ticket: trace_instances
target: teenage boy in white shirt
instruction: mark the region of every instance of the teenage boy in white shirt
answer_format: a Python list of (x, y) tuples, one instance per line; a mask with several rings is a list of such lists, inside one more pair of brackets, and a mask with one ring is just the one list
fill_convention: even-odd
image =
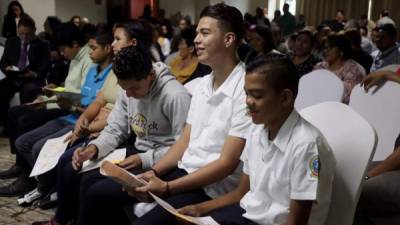
[[(233, 7), (221, 3), (207, 7), (202, 11), (197, 29), (198, 33), (195, 42), (198, 58), (200, 62), (212, 67), (212, 73), (204, 77), (192, 93), (192, 99), (186, 126), (180, 138), (160, 161), (156, 163), (150, 171), (141, 175), (149, 184), (139, 188), (128, 190), (129, 193), (138, 199), (145, 201), (151, 201), (148, 191), (162, 197), (174, 207), (178, 207), (203, 201), (220, 196), (234, 189), (238, 182), (241, 168), (240, 163), (240, 156), (245, 144), (245, 136), (251, 123), (250, 119), (246, 114), (244, 83), (245, 65), (237, 59), (236, 51), (244, 34), (243, 18), (239, 10)], [(136, 220), (133, 224), (177, 224), (176, 218), (157, 205), (156, 207), (149, 212)]]
[(331, 151), (325, 139), (319, 131), (299, 115), (294, 108), (294, 102), (297, 94), (299, 81), (294, 64), (283, 56), (274, 55), (258, 57), (246, 67), (245, 88), (247, 96), (246, 100), (253, 123), (247, 136), (246, 146), (241, 158), (244, 164), (240, 182), (235, 190), (219, 198), (180, 209), (182, 213), (197, 216), (209, 214), (218, 222), (222, 224), (248, 225), (252, 224), (272, 225), (324, 224), (329, 208), (335, 161)]

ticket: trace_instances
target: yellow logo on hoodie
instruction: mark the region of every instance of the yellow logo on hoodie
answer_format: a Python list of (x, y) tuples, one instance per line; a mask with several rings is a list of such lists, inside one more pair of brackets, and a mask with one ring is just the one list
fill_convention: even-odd
[(132, 122), (131, 127), (133, 131), (136, 135), (138, 137), (142, 137), (146, 135), (147, 119), (141, 114), (136, 114), (133, 118)]

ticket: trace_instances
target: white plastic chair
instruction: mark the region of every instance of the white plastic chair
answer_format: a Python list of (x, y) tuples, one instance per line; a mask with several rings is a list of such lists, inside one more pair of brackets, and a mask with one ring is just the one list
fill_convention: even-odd
[(333, 181), (332, 198), (328, 216), (325, 225), (352, 225), (357, 204), (361, 191), (361, 187), (366, 171), (367, 166), (371, 159), (376, 147), (377, 137), (374, 129), (366, 120), (348, 106), (342, 103), (336, 102), (326, 102), (303, 109), (300, 113), (304, 118), (320, 130), (325, 137), (332, 150), (336, 160), (335, 176)]
[(376, 91), (371, 88), (367, 94), (363, 88), (358, 85), (353, 88), (350, 98), (349, 106), (352, 108), (365, 118), (376, 130), (378, 137), (378, 143), (375, 155), (373, 159), (375, 161), (379, 161), (383, 160), (390, 155), (393, 149), (393, 145), (400, 131), (400, 106), (399, 102), (400, 96), (400, 85), (394, 82), (388, 81)]
[(344, 88), (343, 82), (333, 73), (327, 70), (320, 69), (322, 70), (316, 70), (301, 77), (299, 84), (299, 88), (298, 95), (295, 102), (295, 109), (300, 110), (309, 106), (328, 101), (334, 101), (341, 102), (343, 96)]

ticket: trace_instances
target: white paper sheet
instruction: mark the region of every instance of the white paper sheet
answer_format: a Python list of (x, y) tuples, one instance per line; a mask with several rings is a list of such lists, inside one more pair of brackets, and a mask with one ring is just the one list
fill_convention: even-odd
[(213, 218), (209, 216), (207, 217), (195, 217), (184, 215), (180, 213), (172, 206), (168, 203), (157, 196), (151, 193), (149, 193), (155, 200), (157, 203), (169, 212), (174, 215), (182, 219), (195, 224), (200, 225), (219, 225)]
[(105, 157), (100, 160), (90, 160), (86, 161), (83, 163), (81, 171), (79, 173), (87, 172), (88, 171), (99, 168), (102, 163), (107, 160), (114, 163), (124, 160), (126, 156), (126, 148), (120, 148), (122, 149), (117, 149), (112, 152)]
[(71, 131), (60, 137), (52, 139), (48, 139), (44, 145), (41, 150), (34, 166), (31, 172), (30, 177), (37, 176), (49, 171), (54, 168), (57, 164), (58, 161), (61, 156), (65, 151), (68, 144), (68, 142), (64, 142), (65, 138), (73, 132)]

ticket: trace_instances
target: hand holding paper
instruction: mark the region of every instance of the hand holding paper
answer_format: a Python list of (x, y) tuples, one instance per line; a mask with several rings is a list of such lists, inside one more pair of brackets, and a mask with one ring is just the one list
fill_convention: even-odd
[(116, 165), (109, 161), (104, 161), (100, 167), (100, 173), (105, 176), (107, 176), (124, 186), (124, 187), (135, 188), (143, 186), (147, 183), (146, 182), (135, 175), (124, 169)]
[(97, 151), (98, 151), (96, 146), (94, 145), (90, 145), (85, 148), (80, 148), (76, 149), (73, 155), (72, 160), (72, 165), (75, 170), (78, 171), (81, 169), (83, 162), (84, 162), (91, 159), (96, 155)]
[(181, 219), (188, 222), (199, 225), (218, 225), (218, 223), (211, 217), (195, 217), (184, 215), (180, 213), (172, 206), (157, 196), (151, 193), (150, 194), (158, 204), (166, 210), (180, 219)]

